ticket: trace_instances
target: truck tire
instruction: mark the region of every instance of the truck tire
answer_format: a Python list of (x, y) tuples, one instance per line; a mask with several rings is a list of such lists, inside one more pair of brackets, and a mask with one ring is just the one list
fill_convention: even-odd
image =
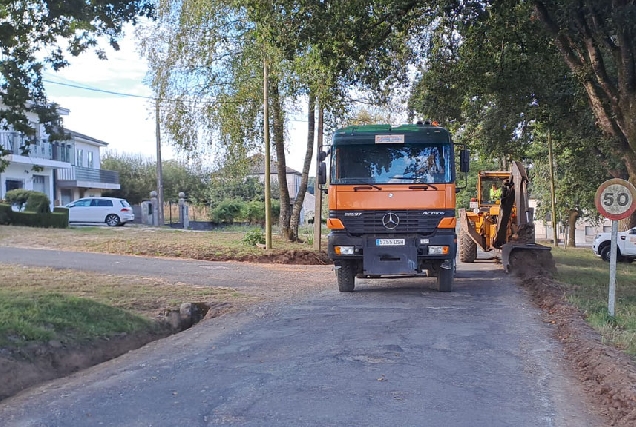
[(468, 234), (468, 233), (464, 231), (460, 231), (460, 237), (459, 258), (461, 262), (466, 263), (472, 263), (476, 260), (477, 256), (477, 245)]
[(600, 251), (601, 258), (605, 261), (608, 262), (610, 261), (611, 250), (611, 246), (609, 245), (605, 245)]
[(343, 261), (340, 267), (336, 269), (336, 273), (339, 290), (341, 292), (353, 292), (355, 285), (356, 267), (354, 262), (350, 261)]
[(439, 292), (452, 292), (452, 290), (454, 279), (454, 268), (446, 269), (439, 267), (437, 269), (437, 283)]

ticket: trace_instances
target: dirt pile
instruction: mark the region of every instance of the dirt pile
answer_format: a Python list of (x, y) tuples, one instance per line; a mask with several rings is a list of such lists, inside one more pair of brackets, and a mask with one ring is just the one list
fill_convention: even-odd
[(555, 326), (555, 337), (563, 343), (566, 355), (576, 373), (596, 405), (596, 409), (608, 418), (612, 426), (636, 426), (636, 367), (629, 357), (615, 348), (602, 343), (600, 335), (587, 324), (582, 313), (566, 301), (562, 286), (547, 275), (526, 275), (522, 281), (523, 286), (530, 290), (535, 301), (544, 313), (544, 320)]

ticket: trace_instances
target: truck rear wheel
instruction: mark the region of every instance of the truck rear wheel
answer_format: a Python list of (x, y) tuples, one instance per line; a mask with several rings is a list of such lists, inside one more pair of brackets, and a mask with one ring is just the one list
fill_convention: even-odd
[(437, 283), (439, 292), (452, 292), (452, 290), (454, 279), (454, 268), (446, 269), (439, 267), (437, 269)]
[(471, 237), (464, 231), (460, 231), (460, 238), (459, 257), (461, 262), (468, 263), (472, 263), (476, 260), (477, 256), (477, 245)]
[(336, 269), (336, 273), (339, 290), (341, 292), (351, 292), (354, 290), (355, 286), (356, 266), (354, 262), (350, 261), (343, 261), (340, 267)]

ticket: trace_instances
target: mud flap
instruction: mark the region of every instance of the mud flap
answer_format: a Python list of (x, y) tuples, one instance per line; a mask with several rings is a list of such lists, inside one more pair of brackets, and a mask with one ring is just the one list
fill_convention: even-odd
[(534, 243), (506, 243), (501, 248), (502, 265), (506, 273), (513, 273), (521, 275), (532, 274), (532, 270), (538, 275), (546, 273), (552, 274), (557, 271), (551, 253), (551, 248), (549, 247)]
[(363, 274), (368, 275), (385, 275), (414, 274), (417, 272), (417, 248), (412, 246), (392, 247), (385, 247), (371, 246), (364, 249), (363, 268)]

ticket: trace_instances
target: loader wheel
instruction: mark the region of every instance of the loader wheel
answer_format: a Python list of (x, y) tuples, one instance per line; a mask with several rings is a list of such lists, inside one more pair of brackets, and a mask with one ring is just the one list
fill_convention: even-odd
[(339, 290), (341, 292), (353, 292), (355, 286), (356, 266), (354, 262), (350, 261), (343, 261), (340, 267), (336, 269), (336, 273)]
[(440, 267), (436, 268), (437, 272), (437, 283), (439, 292), (452, 292), (452, 287), (453, 287), (455, 268), (445, 269)]
[(459, 257), (461, 262), (466, 263), (472, 263), (476, 260), (477, 256), (477, 245), (468, 234), (467, 232), (460, 231), (460, 238)]

